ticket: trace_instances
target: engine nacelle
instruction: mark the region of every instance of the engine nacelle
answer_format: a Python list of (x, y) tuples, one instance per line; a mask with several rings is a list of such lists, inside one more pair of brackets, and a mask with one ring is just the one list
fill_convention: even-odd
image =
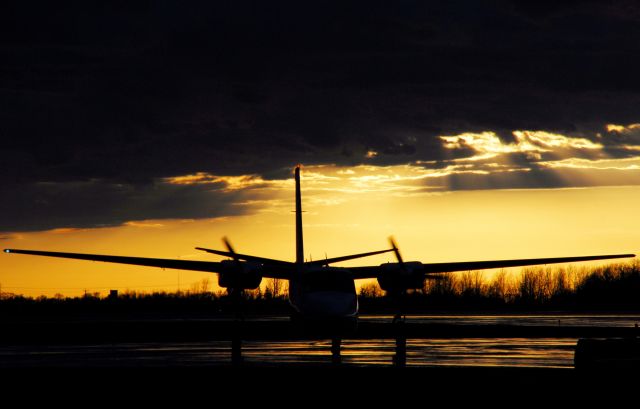
[(244, 262), (238, 262), (230, 260), (223, 260), (221, 262), (223, 266), (222, 270), (218, 275), (218, 285), (223, 288), (244, 289), (255, 289), (259, 287), (262, 279), (262, 265), (258, 263)]
[(405, 262), (404, 267), (399, 263), (389, 263), (381, 264), (380, 267), (381, 271), (377, 279), (380, 286), (384, 291), (393, 292), (398, 292), (410, 289), (418, 289), (423, 288), (425, 277), (423, 271), (421, 262)]

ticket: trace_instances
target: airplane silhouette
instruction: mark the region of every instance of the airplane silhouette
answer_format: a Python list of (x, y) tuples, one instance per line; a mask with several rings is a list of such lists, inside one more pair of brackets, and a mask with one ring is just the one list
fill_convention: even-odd
[[(358, 314), (358, 301), (354, 281), (362, 279), (376, 279), (382, 289), (391, 294), (401, 294), (410, 289), (422, 288), (425, 280), (441, 278), (443, 273), (474, 270), (621, 258), (635, 257), (635, 254), (622, 254), (587, 256), (441, 263), (423, 263), (418, 261), (404, 262), (394, 240), (390, 238), (391, 248), (387, 249), (313, 261), (304, 261), (303, 231), (300, 180), (301, 168), (299, 164), (295, 169), (296, 262), (285, 261), (237, 253), (227, 239), (223, 238), (227, 251), (197, 247), (196, 249), (231, 258), (218, 262), (135, 257), (11, 249), (5, 249), (4, 253), (10, 253), (97, 261), (217, 273), (219, 286), (227, 289), (232, 293), (258, 288), (263, 278), (283, 279), (289, 281), (289, 302), (297, 316), (314, 320), (346, 320), (355, 322)], [(380, 254), (393, 251), (398, 262), (380, 264), (376, 266), (334, 267), (329, 265), (340, 262)]]

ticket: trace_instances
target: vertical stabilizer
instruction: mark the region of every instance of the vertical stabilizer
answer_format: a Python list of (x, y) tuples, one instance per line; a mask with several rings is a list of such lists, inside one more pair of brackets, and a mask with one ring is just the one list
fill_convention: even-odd
[(302, 220), (301, 198), (300, 181), (300, 174), (301, 166), (299, 165), (295, 167), (296, 207), (296, 263), (300, 264), (304, 264), (304, 253), (303, 241)]

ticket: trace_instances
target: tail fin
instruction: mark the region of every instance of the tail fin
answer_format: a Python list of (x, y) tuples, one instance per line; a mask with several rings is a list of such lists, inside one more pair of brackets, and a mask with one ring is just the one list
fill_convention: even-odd
[(300, 183), (300, 173), (301, 167), (299, 164), (295, 169), (296, 198), (296, 264), (304, 264), (304, 253), (303, 241), (302, 220), (301, 198)]

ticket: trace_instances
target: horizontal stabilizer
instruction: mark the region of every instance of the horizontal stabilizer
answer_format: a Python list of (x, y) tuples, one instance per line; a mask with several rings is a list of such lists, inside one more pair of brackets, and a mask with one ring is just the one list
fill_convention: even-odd
[(394, 251), (393, 249), (387, 249), (385, 250), (375, 251), (371, 252), (349, 255), (321, 260), (306, 262), (305, 265), (322, 266), (343, 261), (361, 258), (389, 252)]
[(240, 260), (247, 261), (251, 261), (258, 262), (264, 264), (278, 265), (287, 266), (291, 266), (295, 264), (295, 263), (279, 260), (249, 255), (226, 251), (196, 247), (195, 249), (218, 255), (224, 256)]

